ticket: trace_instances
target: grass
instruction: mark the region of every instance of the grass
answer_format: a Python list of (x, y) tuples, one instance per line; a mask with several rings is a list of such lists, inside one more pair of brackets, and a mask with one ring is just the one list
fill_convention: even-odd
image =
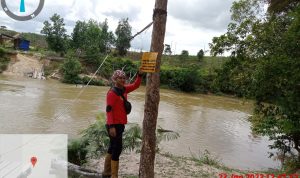
[(9, 59), (6, 55), (8, 53), (7, 50), (1, 47), (0, 48), (0, 73), (2, 73), (5, 69), (6, 71), (6, 69), (8, 65), (10, 60)]
[(138, 178), (138, 176), (130, 175), (122, 175), (123, 178)]
[[(192, 67), (190, 66), (198, 67), (201, 73), (201, 74), (206, 75), (214, 74), (214, 70), (217, 69), (221, 68), (222, 64), (228, 60), (230, 58), (226, 57), (217, 57), (219, 56), (213, 57), (209, 56), (205, 56), (200, 60), (195, 56), (189, 56), (185, 59), (181, 60), (178, 55), (173, 55), (169, 56), (167, 55), (163, 55), (161, 61), (162, 66), (166, 67), (170, 66), (175, 67)], [(132, 52), (128, 52), (127, 57), (133, 60), (135, 64), (139, 65), (140, 63), (140, 59), (142, 55), (142, 53)]]
[(50, 75), (54, 72), (58, 70), (59, 70), (61, 63), (62, 62), (52, 61), (51, 61), (49, 65), (44, 67), (44, 70), (45, 76), (49, 76)]
[(162, 66), (166, 66), (183, 67), (188, 67), (186, 68), (192, 67), (196, 67), (199, 69), (201, 74), (205, 75), (209, 75), (214, 74), (215, 69), (217, 69), (221, 68), (222, 64), (228, 60), (228, 58), (226, 57), (212, 57), (206, 56), (202, 59), (200, 60), (195, 56), (189, 56), (188, 58), (181, 60), (177, 55), (175, 56), (163, 56), (162, 59)]
[(208, 171), (205, 169), (194, 170), (186, 169), (181, 165), (186, 165), (190, 164), (189, 161), (193, 162), (200, 167), (210, 167), (215, 168), (222, 171), (224, 173), (228, 175), (234, 174), (239, 175), (245, 175), (248, 173), (245, 171), (234, 169), (227, 167), (221, 163), (219, 159), (212, 155), (206, 150), (202, 153), (198, 155), (192, 155), (192, 157), (191, 158), (187, 157), (182, 157), (173, 155), (169, 153), (160, 153), (161, 155), (171, 159), (175, 163), (175, 167), (173, 168), (179, 168), (185, 170), (183, 171), (190, 175), (188, 176), (195, 177), (216, 177), (216, 173)]
[(205, 164), (220, 168), (221, 166), (222, 168), (222, 166), (219, 159), (216, 157), (212, 156), (208, 150), (205, 150), (204, 153), (200, 153), (199, 155), (196, 155), (192, 153), (191, 156), (192, 156), (192, 160), (200, 164), (200, 165)]

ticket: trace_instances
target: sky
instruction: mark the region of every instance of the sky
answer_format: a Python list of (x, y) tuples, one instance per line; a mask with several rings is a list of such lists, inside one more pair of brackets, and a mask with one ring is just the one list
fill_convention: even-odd
[[(92, 19), (102, 23), (107, 18), (110, 30), (114, 32), (120, 19), (125, 18), (129, 18), (129, 22), (132, 27), (132, 35), (138, 32), (151, 22), (155, 0), (46, 0), (43, 9), (37, 17), (31, 20), (22, 22), (14, 20), (5, 14), (2, 8), (0, 10), (0, 26), (4, 25), (9, 29), (21, 32), (28, 32), (39, 33), (43, 27), (43, 22), (51, 17), (55, 12), (64, 18), (68, 35), (70, 36), (77, 20), (86, 21)], [(188, 50), (189, 54), (196, 55), (200, 49), (209, 50), (208, 42), (211, 43), (213, 37), (223, 35), (227, 30), (227, 26), (230, 21), (230, 8), (234, 0), (168, 0), (166, 32), (164, 43), (171, 45), (172, 54), (180, 54), (182, 50)], [(20, 12), (20, 0), (5, 0), (10, 11), (21, 16), (31, 14), (38, 6), (40, 0), (25, 0), (25, 12)], [(131, 50), (140, 51), (149, 51), (151, 43), (152, 27), (151, 27), (131, 41)], [(209, 55), (208, 51), (205, 55)]]

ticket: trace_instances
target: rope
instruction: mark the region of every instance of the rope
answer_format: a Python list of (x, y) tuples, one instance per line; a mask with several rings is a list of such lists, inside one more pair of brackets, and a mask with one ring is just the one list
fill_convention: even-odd
[[(99, 71), (106, 60), (108, 58), (109, 54), (108, 53), (98, 68), (92, 76), (90, 80), (88, 82), (80, 91), (75, 98), (75, 99), (72, 100), (71, 104), (67, 106), (65, 110), (63, 110), (63, 112), (54, 118), (53, 121), (57, 120), (69, 110), (71, 105), (78, 101), (79, 97), (81, 96), (85, 89), (93, 79), (95, 76)], [(10, 152), (14, 151), (23, 147), (24, 147), (37, 138), (38, 136), (31, 139), (25, 143), (15, 148), (4, 153), (1, 153), (0, 156), (0, 160), (1, 162), (1, 158), (6, 155)], [(153, 23), (154, 22), (150, 22), (146, 27), (136, 34), (130, 38), (130, 41), (138, 35), (150, 27)], [(18, 166), (14, 168), (5, 175), (4, 176), (4, 177), (8, 175), (14, 170), (20, 166), (19, 164)], [(137, 72), (136, 72), (134, 76), (130, 79), (130, 82), (136, 76)], [(89, 120), (87, 121), (91, 124)], [(126, 66), (125, 64), (124, 68)]]
[(57, 120), (58, 119), (70, 109), (70, 106), (76, 102), (77, 102), (77, 101), (85, 89), (89, 84), (98, 72), (108, 57), (109, 55), (108, 53), (107, 55), (102, 62), (96, 71), (88, 82), (81, 90), (77, 95), (75, 98), (76, 99), (73, 99), (70, 105), (69, 104), (65, 110), (64, 111), (66, 112), (63, 112), (59, 115), (56, 117), (55, 117), (53, 121)]
[(130, 78), (129, 83), (132, 81), (135, 76), (136, 76), (137, 72), (133, 75), (134, 76)]
[[(73, 105), (76, 101), (77, 103), (77, 101), (85, 89), (89, 84), (95, 76), (96, 74), (100, 69), (106, 60), (108, 56), (108, 53), (107, 55), (101, 64), (93, 75), (91, 79), (89, 81), (78, 94), (75, 98), (75, 99), (72, 100), (71, 104), (67, 106), (65, 110), (59, 115), (55, 117), (53, 121), (57, 120), (58, 119), (69, 110), (71, 105)], [(140, 34), (147, 29), (153, 24), (153, 21), (150, 23), (140, 31), (130, 38), (129, 41), (133, 40), (136, 36)], [(131, 81), (136, 74), (129, 80)], [(88, 122), (90, 123), (89, 119)]]
[(131, 41), (132, 40), (138, 35), (150, 27), (153, 23), (154, 22), (150, 22), (149, 24), (140, 31), (138, 32), (129, 39)]

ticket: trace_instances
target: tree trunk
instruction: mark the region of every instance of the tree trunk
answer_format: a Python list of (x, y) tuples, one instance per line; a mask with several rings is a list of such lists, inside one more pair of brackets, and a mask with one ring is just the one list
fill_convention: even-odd
[(139, 178), (154, 178), (154, 163), (155, 159), (156, 137), (156, 130), (158, 111), (158, 107), (160, 98), (159, 91), (159, 87), (160, 83), (159, 74), (161, 62), (161, 57), (163, 52), (164, 46), (165, 29), (167, 17), (167, 0), (156, 0), (155, 5), (153, 16), (153, 27), (151, 47), (151, 52), (158, 52), (156, 67), (156, 72), (147, 74), (146, 92), (145, 103), (144, 115), (143, 126), (143, 137), (141, 155), (140, 159)]

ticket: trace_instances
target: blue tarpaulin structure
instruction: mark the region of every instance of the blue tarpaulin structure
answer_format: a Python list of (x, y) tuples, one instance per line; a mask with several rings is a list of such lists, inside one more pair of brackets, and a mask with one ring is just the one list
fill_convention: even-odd
[(18, 49), (26, 51), (30, 50), (29, 49), (30, 43), (31, 42), (25, 39), (20, 38), (16, 38), (14, 41), (14, 45), (16, 49)]
[(30, 50), (29, 49), (30, 43), (30, 41), (23, 39), (21, 39), (18, 48), (19, 46), (19, 49), (26, 51)]
[(0, 33), (0, 44), (5, 45), (5, 42), (13, 42), (14, 48), (17, 49), (21, 50), (28, 51), (30, 46), (30, 41), (25, 39), (26, 38), (19, 37), (19, 34), (15, 35), (16, 36), (11, 36), (6, 34)]

